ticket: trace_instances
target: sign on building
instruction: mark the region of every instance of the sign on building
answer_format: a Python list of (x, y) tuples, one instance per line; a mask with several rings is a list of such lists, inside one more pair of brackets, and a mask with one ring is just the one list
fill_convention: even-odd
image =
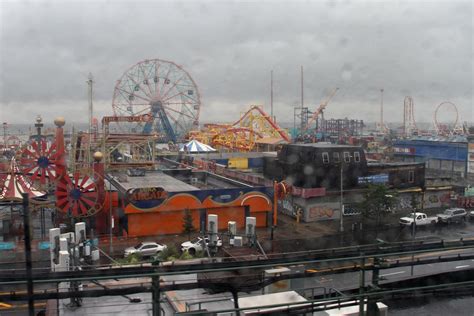
[(409, 154), (415, 154), (416, 151), (415, 148), (411, 147), (393, 147), (393, 148), (394, 153)]
[(474, 143), (469, 143), (468, 146), (468, 173), (474, 173)]
[(374, 175), (362, 177), (358, 177), (358, 184), (383, 184), (388, 182), (389, 180), (389, 175), (387, 174), (377, 174), (379, 175)]

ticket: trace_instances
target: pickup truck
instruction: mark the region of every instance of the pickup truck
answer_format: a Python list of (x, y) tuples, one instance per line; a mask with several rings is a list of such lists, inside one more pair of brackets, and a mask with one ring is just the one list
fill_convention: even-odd
[(416, 212), (415, 214), (411, 213), (406, 216), (399, 219), (399, 224), (402, 226), (410, 226), (414, 224), (414, 225), (419, 226), (423, 226), (432, 224), (436, 224), (438, 221), (438, 217), (436, 216), (429, 217), (424, 213)]

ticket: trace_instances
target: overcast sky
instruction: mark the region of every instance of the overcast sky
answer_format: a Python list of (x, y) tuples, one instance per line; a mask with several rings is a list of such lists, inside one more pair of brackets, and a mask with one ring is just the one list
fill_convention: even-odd
[[(385, 120), (401, 122), (403, 115), (403, 100), (406, 95), (413, 96), (415, 104), (415, 118), (419, 121), (431, 121), (437, 104), (447, 100), (456, 104), (462, 119), (474, 121), (473, 98), (473, 6), (471, 0), (439, 1), (268, 1), (264, 2), (196, 1), (181, 2), (145, 1), (0, 1), (0, 120), (12, 123), (33, 121), (37, 114), (42, 114), (46, 121), (52, 121), (54, 116), (63, 115), (70, 122), (85, 122), (87, 118), (87, 76), (90, 71), (95, 79), (94, 103), (97, 117), (112, 114), (112, 97), (115, 82), (128, 67), (143, 59), (160, 58), (173, 61), (183, 66), (191, 75), (199, 87), (202, 98), (201, 121), (232, 121), (251, 104), (262, 104), (269, 112), (270, 96), (270, 70), (274, 70), (274, 106), (278, 121), (293, 122), (293, 106), (300, 103), (300, 65), (304, 66), (304, 104), (313, 109), (336, 87), (341, 88), (328, 106), (325, 117), (343, 118), (348, 117), (373, 121), (379, 119), (380, 89), (384, 88)], [(440, 116), (448, 121), (454, 115), (440, 109)]]

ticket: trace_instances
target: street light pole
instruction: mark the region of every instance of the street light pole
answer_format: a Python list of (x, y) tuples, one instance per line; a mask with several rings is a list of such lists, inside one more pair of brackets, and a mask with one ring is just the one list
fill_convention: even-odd
[(340, 231), (341, 233), (344, 232), (343, 217), (344, 213), (343, 200), (343, 164), (341, 160), (340, 167), (340, 213)]
[[(416, 237), (416, 209), (413, 210), (413, 215), (412, 232), (412, 246), (413, 248), (415, 243)], [(415, 275), (414, 274), (414, 267), (413, 262), (414, 264), (414, 258), (415, 254), (413, 252), (412, 254), (412, 259), (411, 272), (411, 276)]]
[(109, 204), (109, 239), (110, 237), (109, 244), (109, 252), (110, 256), (112, 256), (113, 248), (112, 241), (113, 243), (113, 224), (112, 205), (112, 184), (110, 180), (109, 181), (109, 191), (108, 195), (109, 199), (108, 198)]

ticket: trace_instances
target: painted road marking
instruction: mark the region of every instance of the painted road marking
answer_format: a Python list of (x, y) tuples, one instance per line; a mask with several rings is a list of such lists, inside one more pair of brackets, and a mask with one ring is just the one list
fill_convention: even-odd
[(380, 275), (382, 277), (392, 275), (401, 274), (407, 272), (405, 271), (398, 271), (400, 272), (395, 272), (386, 274)]
[(463, 265), (459, 266), (457, 266), (454, 268), (459, 269), (468, 267), (471, 265)]

